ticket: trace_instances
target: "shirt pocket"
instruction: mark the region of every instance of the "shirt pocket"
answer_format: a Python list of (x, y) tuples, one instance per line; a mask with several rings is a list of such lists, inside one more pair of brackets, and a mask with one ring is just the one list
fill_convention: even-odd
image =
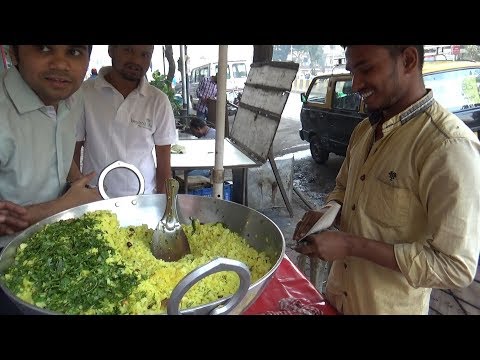
[(374, 189), (366, 196), (364, 207), (366, 214), (373, 219), (385, 226), (392, 227), (398, 227), (406, 225), (409, 221), (409, 213), (412, 196), (410, 189), (396, 187), (386, 183), (376, 178), (370, 189)]

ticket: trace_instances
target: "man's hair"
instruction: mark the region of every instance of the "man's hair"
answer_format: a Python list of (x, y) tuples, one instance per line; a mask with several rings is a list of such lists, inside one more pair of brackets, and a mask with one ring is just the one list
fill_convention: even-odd
[[(419, 57), (419, 62), (418, 67), (419, 65), (420, 70), (422, 70), (424, 62), (424, 45), (377, 45), (388, 49), (389, 52), (392, 58), (394, 58), (401, 54), (407, 47), (415, 47), (417, 50)], [(344, 49), (351, 45), (341, 45)]]
[(190, 120), (190, 128), (200, 129), (206, 126), (207, 124), (204, 120), (197, 117), (195, 117)]

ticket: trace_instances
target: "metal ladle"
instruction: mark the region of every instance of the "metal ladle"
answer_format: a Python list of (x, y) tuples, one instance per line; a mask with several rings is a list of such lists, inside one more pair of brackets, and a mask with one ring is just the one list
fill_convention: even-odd
[(153, 254), (157, 259), (161, 259), (169, 262), (178, 260), (190, 252), (189, 244), (185, 234), (177, 218), (176, 203), (176, 198), (179, 187), (178, 181), (172, 178), (166, 179), (166, 192), (167, 200), (164, 214), (153, 233), (153, 238), (151, 244), (151, 249)]

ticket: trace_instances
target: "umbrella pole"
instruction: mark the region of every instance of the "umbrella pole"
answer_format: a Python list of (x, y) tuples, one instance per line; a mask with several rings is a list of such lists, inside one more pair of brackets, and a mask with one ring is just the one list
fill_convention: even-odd
[(226, 102), (226, 82), (228, 54), (228, 45), (219, 45), (219, 52), (218, 71), (217, 80), (217, 95), (216, 118), (215, 156), (215, 162), (212, 176), (213, 186), (213, 196), (217, 199), (223, 199), (224, 171), (223, 163), (224, 149), (225, 120)]

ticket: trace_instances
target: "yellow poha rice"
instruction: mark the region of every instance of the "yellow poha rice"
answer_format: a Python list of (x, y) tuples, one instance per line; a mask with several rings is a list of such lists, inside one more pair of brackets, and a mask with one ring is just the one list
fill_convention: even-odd
[[(153, 231), (145, 225), (137, 226), (120, 227), (116, 215), (107, 209), (88, 213), (77, 219), (69, 220), (68, 226), (71, 230), (75, 222), (87, 218), (92, 220), (92, 226), (98, 233), (97, 238), (104, 240), (111, 250), (100, 250), (94, 247), (85, 252), (95, 258), (99, 251), (108, 252), (107, 258), (102, 265), (116, 266), (116, 271), (106, 279), (108, 286), (115, 290), (115, 296), (123, 298), (115, 303), (99, 300), (100, 305), (90, 306), (72, 312), (82, 314), (150, 314), (166, 312), (166, 304), (174, 287), (191, 271), (218, 257), (240, 260), (250, 268), (252, 284), (263, 276), (274, 266), (271, 260), (264, 252), (259, 252), (248, 244), (241, 236), (227, 229), (220, 224), (201, 224), (196, 221), (195, 225), (182, 225), (188, 239), (191, 252), (177, 262), (165, 262), (154, 257), (150, 247)], [(237, 273), (224, 271), (213, 274), (197, 282), (184, 296), (179, 306), (183, 309), (193, 307), (208, 303), (233, 294), (238, 289), (239, 279)], [(16, 295), (25, 301), (45, 308), (45, 301), (35, 301), (37, 286), (31, 276), (24, 276), (17, 286)], [(29, 245), (29, 239), (20, 246), (16, 256), (17, 261), (3, 276), (7, 287), (14, 276), (12, 271), (15, 267), (40, 266), (45, 270), (46, 264), (38, 264), (38, 260), (34, 256), (19, 263), (19, 257)], [(76, 279), (80, 286), (96, 269), (82, 269)], [(120, 278), (126, 284), (134, 285), (125, 296), (120, 293), (118, 283)], [(72, 240), (62, 233), (61, 237), (67, 245)], [(63, 272), (68, 270), (61, 268)], [(55, 311), (59, 309), (49, 309)]]

